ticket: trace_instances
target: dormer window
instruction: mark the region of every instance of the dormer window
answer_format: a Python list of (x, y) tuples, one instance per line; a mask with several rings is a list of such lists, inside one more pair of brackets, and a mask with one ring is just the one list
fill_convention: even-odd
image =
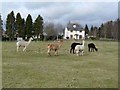
[(76, 28), (76, 25), (74, 23), (73, 28)]

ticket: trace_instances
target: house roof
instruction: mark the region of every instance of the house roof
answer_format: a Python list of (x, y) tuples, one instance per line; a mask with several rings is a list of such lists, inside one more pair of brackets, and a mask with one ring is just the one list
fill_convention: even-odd
[(70, 30), (81, 31), (83, 30), (83, 28), (80, 24), (76, 23), (68, 23), (67, 27), (69, 31)]

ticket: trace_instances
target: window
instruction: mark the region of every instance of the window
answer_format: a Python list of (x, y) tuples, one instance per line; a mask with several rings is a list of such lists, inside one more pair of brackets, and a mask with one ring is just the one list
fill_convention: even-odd
[(82, 35), (79, 35), (79, 39), (82, 39)]
[(70, 35), (70, 38), (73, 39), (73, 35)]

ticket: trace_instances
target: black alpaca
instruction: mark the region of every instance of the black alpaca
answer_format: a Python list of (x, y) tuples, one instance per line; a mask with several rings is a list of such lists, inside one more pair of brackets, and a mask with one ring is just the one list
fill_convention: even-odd
[(93, 53), (95, 48), (95, 51), (99, 51), (98, 50), (95, 45), (94, 43), (90, 43), (89, 45), (88, 43), (88, 51), (91, 52), (93, 51)]
[(75, 46), (78, 45), (83, 45), (80, 43), (75, 43), (75, 42), (71, 44), (71, 46), (70, 53), (74, 52), (72, 53), (75, 54), (74, 49), (75, 51)]

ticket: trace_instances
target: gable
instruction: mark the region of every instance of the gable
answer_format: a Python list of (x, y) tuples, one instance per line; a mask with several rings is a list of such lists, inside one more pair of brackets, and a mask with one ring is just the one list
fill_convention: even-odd
[(80, 25), (76, 23), (70, 23), (67, 25), (67, 29), (72, 32), (73, 31), (82, 31), (83, 29), (84, 28)]

